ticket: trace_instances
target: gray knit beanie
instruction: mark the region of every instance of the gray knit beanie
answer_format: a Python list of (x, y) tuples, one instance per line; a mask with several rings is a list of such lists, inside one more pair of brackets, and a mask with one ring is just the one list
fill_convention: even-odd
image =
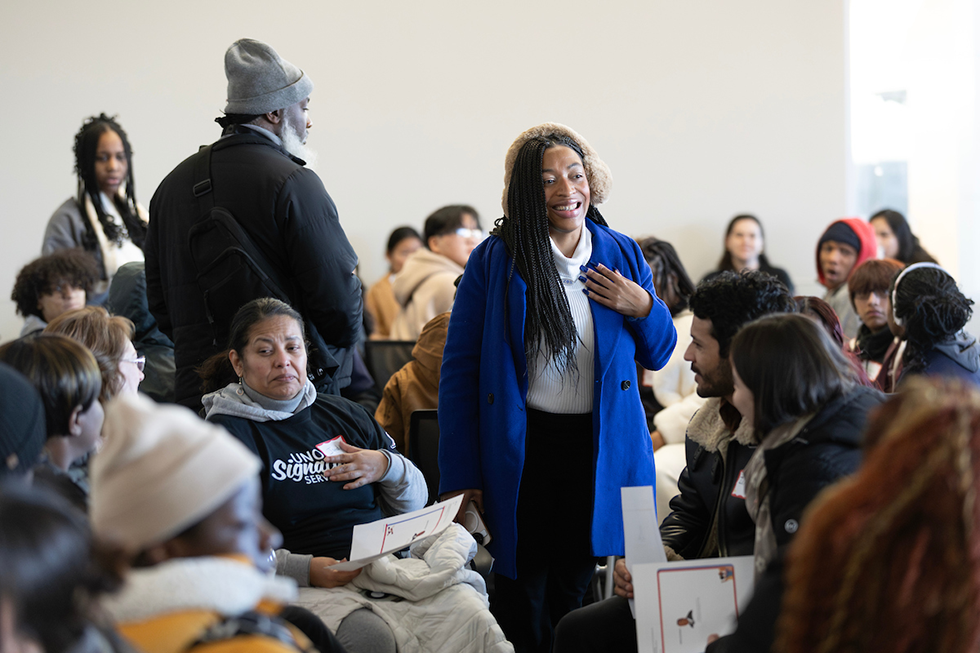
[(253, 39), (240, 39), (231, 45), (225, 54), (225, 73), (228, 80), (226, 114), (257, 115), (288, 107), (308, 97), (313, 89), (313, 83), (303, 71), (281, 58), (271, 46)]

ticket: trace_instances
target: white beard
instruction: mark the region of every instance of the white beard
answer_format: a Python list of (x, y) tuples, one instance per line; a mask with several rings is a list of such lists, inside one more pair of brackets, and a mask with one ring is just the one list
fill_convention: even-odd
[(308, 168), (315, 169), (317, 158), (317, 152), (302, 142), (299, 137), (298, 132), (288, 118), (284, 115), (280, 136), (285, 150), (291, 154), (305, 161)]

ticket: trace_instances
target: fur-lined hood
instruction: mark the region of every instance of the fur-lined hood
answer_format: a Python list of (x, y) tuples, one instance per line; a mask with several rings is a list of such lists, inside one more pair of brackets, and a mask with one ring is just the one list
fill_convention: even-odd
[(234, 616), (253, 609), (265, 599), (281, 604), (293, 601), (297, 593), (294, 581), (278, 577), (270, 577), (249, 564), (230, 557), (176, 558), (152, 567), (132, 570), (128, 575), (123, 589), (118, 593), (104, 598), (101, 603), (109, 615), (117, 622), (141, 621), (164, 614), (193, 610), (213, 611), (226, 616)]
[(738, 427), (733, 436), (720, 414), (723, 405), (728, 405), (722, 398), (714, 397), (708, 399), (692, 418), (687, 431), (687, 435), (691, 440), (700, 445), (708, 452), (717, 452), (722, 444), (733, 438), (742, 445), (755, 446), (758, 442), (753, 429), (745, 420), (741, 420)]
[(577, 143), (584, 153), (584, 163), (591, 197), (590, 201), (594, 205), (599, 205), (608, 199), (612, 184), (612, 176), (608, 167), (584, 138), (567, 126), (557, 123), (547, 122), (531, 128), (525, 131), (512, 143), (507, 152), (505, 160), (504, 186), (502, 197), (502, 206), (504, 216), (508, 217), (508, 193), (510, 180), (517, 156), (522, 146), (528, 141), (537, 137), (558, 134), (569, 137)]

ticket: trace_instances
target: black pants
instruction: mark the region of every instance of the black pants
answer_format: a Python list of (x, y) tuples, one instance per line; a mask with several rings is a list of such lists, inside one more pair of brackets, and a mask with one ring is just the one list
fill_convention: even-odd
[(503, 630), (518, 652), (550, 652), (554, 627), (563, 616), (580, 605), (595, 569), (595, 559), (591, 552), (591, 520), (594, 496), (592, 415), (557, 415), (529, 409), (524, 463), (517, 508), (517, 579), (513, 580), (499, 574), (495, 574), (495, 594), (491, 609)]

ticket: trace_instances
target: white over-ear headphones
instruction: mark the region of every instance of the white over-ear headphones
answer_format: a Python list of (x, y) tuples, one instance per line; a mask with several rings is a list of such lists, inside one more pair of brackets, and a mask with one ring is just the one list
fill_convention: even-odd
[(899, 284), (908, 272), (918, 269), (927, 268), (932, 268), (937, 269), (952, 277), (946, 270), (936, 263), (928, 262), (921, 262), (912, 264), (903, 269), (896, 279), (893, 289), (891, 300), (891, 311), (895, 324), (902, 327), (904, 320), (898, 317), (895, 311), (895, 303)]

